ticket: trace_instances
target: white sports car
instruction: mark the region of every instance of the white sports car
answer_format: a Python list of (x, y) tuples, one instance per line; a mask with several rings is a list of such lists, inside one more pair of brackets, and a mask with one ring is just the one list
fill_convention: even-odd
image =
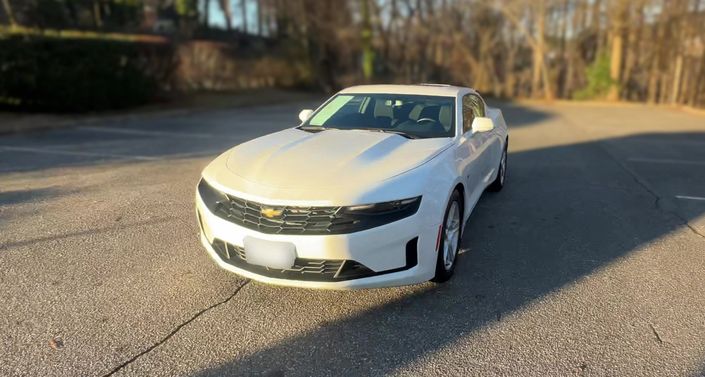
[(499, 191), (504, 185), (507, 163), (508, 132), (501, 111), (487, 106), (478, 93), (470, 88), (441, 85), (376, 85), (356, 86), (340, 91), (316, 110), (303, 110), (299, 115), (301, 125), (246, 142), (223, 153), (204, 169), (196, 194), (196, 206), (202, 242), (210, 255), (222, 268), (261, 282), (312, 288), (349, 289), (412, 284), (429, 280), (440, 282), (448, 280), (454, 271), (464, 225), (485, 188)]

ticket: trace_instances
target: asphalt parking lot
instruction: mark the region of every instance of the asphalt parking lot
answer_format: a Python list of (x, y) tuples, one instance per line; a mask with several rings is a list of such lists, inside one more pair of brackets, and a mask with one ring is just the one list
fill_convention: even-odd
[(0, 138), (0, 375), (173, 376), (265, 375), (270, 376), (355, 375), (524, 375), (705, 376), (705, 116), (643, 106), (599, 106), (502, 103), (510, 130), (509, 174), (505, 191), (484, 194), (465, 230), (462, 255), (454, 279), (446, 285), (423, 284), (407, 287), (346, 292), (320, 291), (275, 287), (249, 282), (217, 268), (199, 244), (193, 208), (194, 188), (202, 168), (219, 152), (232, 145), (295, 124), (301, 104), (297, 104), (138, 118)]

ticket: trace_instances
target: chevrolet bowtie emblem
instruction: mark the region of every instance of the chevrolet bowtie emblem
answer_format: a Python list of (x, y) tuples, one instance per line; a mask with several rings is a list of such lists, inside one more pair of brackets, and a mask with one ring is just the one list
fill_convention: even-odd
[(281, 210), (270, 208), (263, 208), (259, 211), (261, 215), (267, 218), (272, 218), (280, 216), (283, 212), (283, 210)]

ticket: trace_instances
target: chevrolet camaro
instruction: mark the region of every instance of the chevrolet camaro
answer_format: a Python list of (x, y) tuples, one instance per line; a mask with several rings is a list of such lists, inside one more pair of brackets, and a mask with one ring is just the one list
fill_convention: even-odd
[(455, 271), (464, 226), (480, 197), (485, 190), (498, 191), (504, 186), (507, 167), (508, 130), (500, 110), (489, 106), (474, 89), (447, 85), (423, 84), (418, 85), (367, 85), (351, 87), (340, 91), (315, 110), (301, 110), (299, 125), (240, 144), (220, 155), (204, 169), (196, 190), (196, 209), (202, 245), (220, 267), (248, 278), (267, 283), (313, 288), (350, 289), (412, 284), (426, 281), (445, 282)]

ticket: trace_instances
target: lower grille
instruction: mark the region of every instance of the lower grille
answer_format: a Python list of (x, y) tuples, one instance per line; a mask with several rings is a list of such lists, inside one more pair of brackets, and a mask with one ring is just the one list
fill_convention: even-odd
[(331, 260), (296, 258), (293, 266), (288, 269), (277, 269), (251, 264), (246, 261), (245, 251), (243, 247), (230, 244), (218, 239), (214, 239), (211, 245), (218, 255), (224, 262), (247, 271), (268, 277), (293, 280), (331, 282), (355, 279), (380, 275), (408, 269), (417, 265), (417, 251), (416, 247), (417, 237), (408, 242), (406, 249), (406, 266), (386, 271), (375, 272), (360, 263), (353, 260)]
[[(296, 258), (293, 266), (288, 269), (277, 269), (251, 264), (247, 262), (245, 252), (243, 247), (230, 244), (221, 240), (215, 239), (212, 244), (213, 248), (223, 261), (239, 268), (262, 275), (275, 278), (311, 281), (336, 281), (354, 278), (364, 277), (374, 273), (373, 271), (362, 265), (354, 261), (348, 260), (328, 260)], [(352, 271), (356, 271), (355, 276), (351, 276), (347, 271)]]

